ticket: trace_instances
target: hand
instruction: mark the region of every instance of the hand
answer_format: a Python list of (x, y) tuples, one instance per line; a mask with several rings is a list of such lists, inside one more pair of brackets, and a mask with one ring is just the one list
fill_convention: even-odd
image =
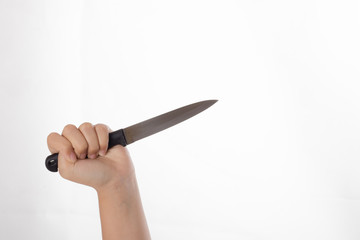
[(126, 148), (119, 145), (113, 147), (107, 151), (110, 128), (103, 124), (96, 124), (94, 127), (91, 123), (85, 122), (78, 127), (71, 124), (65, 126), (61, 135), (54, 132), (48, 135), (47, 141), (49, 149), (51, 153), (59, 153), (58, 158), (58, 168), (59, 172), (62, 177), (71, 181), (90, 186), (98, 191), (102, 189), (109, 188), (118, 187), (131, 180), (135, 177), (134, 168), (129, 154)]

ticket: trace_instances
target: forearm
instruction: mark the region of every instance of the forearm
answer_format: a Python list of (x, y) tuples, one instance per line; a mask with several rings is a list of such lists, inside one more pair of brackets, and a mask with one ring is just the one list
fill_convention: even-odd
[(142, 205), (136, 178), (134, 177), (129, 180), (126, 183), (105, 189), (97, 190), (99, 200), (99, 204), (101, 223), (103, 240), (149, 240), (151, 239)]

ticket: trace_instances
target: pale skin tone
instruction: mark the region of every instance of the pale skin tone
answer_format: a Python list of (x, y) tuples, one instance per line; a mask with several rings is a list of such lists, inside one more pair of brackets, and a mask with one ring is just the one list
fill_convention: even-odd
[(71, 124), (65, 126), (61, 135), (54, 132), (48, 135), (47, 141), (49, 149), (51, 153), (59, 153), (58, 160), (58, 169), (61, 176), (66, 179), (74, 182), (89, 186), (95, 189), (98, 196), (103, 240), (147, 240), (151, 239), (141, 201), (139, 190), (137, 184), (134, 168), (131, 158), (126, 148), (119, 145), (113, 147), (107, 151), (110, 128), (104, 124), (91, 125), (93, 124), (86, 122), (77, 127)]

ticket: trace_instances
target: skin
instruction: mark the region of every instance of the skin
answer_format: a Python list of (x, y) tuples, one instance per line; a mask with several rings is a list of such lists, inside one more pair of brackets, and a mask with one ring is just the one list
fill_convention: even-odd
[(119, 145), (115, 146), (108, 150), (108, 138), (111, 130), (106, 124), (93, 124), (86, 122), (77, 127), (71, 124), (65, 126), (61, 135), (55, 132), (49, 134), (47, 139), (48, 147), (51, 153), (59, 153), (58, 160), (58, 169), (61, 176), (66, 179), (77, 183), (89, 186), (95, 189), (98, 195), (102, 234), (103, 240), (118, 240), (122, 239), (131, 240), (147, 240), (151, 239), (142, 205), (134, 168), (130, 155), (126, 148)]

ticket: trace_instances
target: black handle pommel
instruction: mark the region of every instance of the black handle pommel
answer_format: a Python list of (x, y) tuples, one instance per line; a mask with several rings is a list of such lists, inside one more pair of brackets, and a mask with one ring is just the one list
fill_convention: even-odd
[(50, 155), (46, 158), (45, 163), (47, 169), (52, 172), (57, 172), (58, 170), (58, 153), (53, 153), (55, 154)]
[[(108, 149), (109, 149), (116, 145), (120, 145), (125, 147), (127, 144), (123, 129), (122, 129), (109, 133), (109, 138)], [(53, 153), (55, 154), (50, 155), (46, 158), (45, 163), (47, 169), (52, 172), (57, 172), (58, 170), (58, 153)]]

